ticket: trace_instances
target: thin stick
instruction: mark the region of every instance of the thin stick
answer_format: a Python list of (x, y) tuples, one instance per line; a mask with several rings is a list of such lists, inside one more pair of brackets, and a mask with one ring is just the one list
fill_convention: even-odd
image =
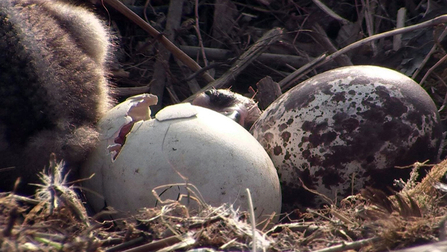
[[(197, 71), (201, 69), (200, 65), (199, 65), (170, 41), (163, 35), (128, 8), (122, 3), (118, 0), (103, 0), (108, 4), (120, 12), (139, 26), (153, 37), (159, 42), (177, 58), (180, 60), (192, 70)], [(203, 72), (202, 76), (206, 81), (210, 82), (214, 81), (214, 78), (210, 76), (207, 72)]]
[(208, 65), (208, 61), (205, 53), (202, 36), (201, 37), (199, 22), (199, 13), (198, 9), (199, 1), (197, 0), (195, 2), (195, 25), (194, 27), (196, 31), (198, 37), (199, 45), (200, 49), (201, 47), (202, 58), (203, 56), (204, 65), (206, 66)]
[(318, 0), (313, 0), (314, 4), (316, 4), (320, 9), (333, 18), (343, 23), (344, 24), (349, 24), (350, 22), (337, 14), (328, 7), (325, 4)]
[(421, 23), (403, 28), (401, 28), (382, 33), (371, 36), (358, 41), (347, 46), (328, 56), (327, 56), (325, 60), (315, 67), (318, 67), (351, 50), (357, 48), (370, 42), (379, 39), (396, 35), (417, 30), (424, 28), (441, 24), (447, 22), (447, 15), (442, 15), (435, 18)]
[[(426, 56), (418, 68), (414, 73), (411, 78), (413, 79), (417, 78), (416, 77), (420, 72), (431, 57), (434, 54), (438, 47), (439, 43), (435, 43), (432, 47), (430, 51)], [(437, 41), (441, 41), (447, 34), (447, 26), (437, 39)]]
[(310, 67), (314, 67), (320, 64), (328, 57), (326, 54), (324, 54), (312, 60), (292, 73), (290, 74), (278, 83), (281, 88), (282, 91), (290, 87), (300, 78), (304, 75), (310, 72), (313, 69)]
[(250, 219), (252, 230), (252, 239), (253, 239), (252, 243), (253, 243), (252, 247), (252, 251), (255, 252), (257, 251), (257, 245), (256, 228), (256, 224), (254, 210), (251, 194), (249, 188), (246, 188), (246, 190), (248, 197), (248, 203), (249, 207)]
[[(406, 8), (403, 7), (399, 9), (397, 13), (396, 24), (396, 28), (403, 28), (406, 20)], [(400, 34), (393, 37), (393, 50), (396, 51), (400, 49), (402, 45), (402, 35)]]
[[(221, 76), (215, 81), (210, 83), (201, 89), (198, 93), (203, 92), (212, 88), (216, 88), (216, 89), (225, 87), (232, 81), (254, 60), (268, 48), (268, 46), (280, 39), (283, 33), (283, 30), (279, 28), (274, 28), (265, 33), (262, 37), (239, 57), (237, 59), (230, 69)], [(184, 102), (189, 102), (193, 100), (197, 94), (193, 94), (193, 95), (187, 98)]]
[(381, 238), (376, 237), (372, 237), (374, 238), (371, 238), (360, 240), (353, 242), (348, 242), (337, 245), (322, 249), (311, 251), (314, 252), (338, 252), (345, 251), (353, 249), (358, 249), (364, 246), (372, 243), (377, 242), (381, 240)]
[(447, 54), (445, 55), (429, 69), (428, 70), (424, 76), (423, 77), (419, 84), (422, 85), (423, 83), (427, 78), (436, 68), (447, 60)]

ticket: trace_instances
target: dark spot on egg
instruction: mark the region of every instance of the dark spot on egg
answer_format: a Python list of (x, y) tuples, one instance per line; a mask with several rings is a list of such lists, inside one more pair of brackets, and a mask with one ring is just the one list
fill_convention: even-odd
[(342, 121), (341, 125), (344, 130), (348, 133), (350, 133), (352, 132), (359, 127), (359, 123), (360, 124), (358, 120), (354, 118), (347, 118), (347, 119)]
[(290, 132), (289, 132), (285, 131), (287, 132), (282, 132), (281, 137), (282, 138), (284, 143), (287, 143), (289, 140), (291, 136)]
[(337, 102), (344, 102), (345, 100), (345, 92), (337, 92), (339, 93), (335, 93), (332, 97), (332, 99), (331, 97), (332, 101)]
[(265, 134), (264, 135), (264, 139), (268, 141), (268, 142), (272, 140), (273, 138), (273, 134), (271, 133), (267, 133)]
[(284, 123), (282, 124), (280, 124), (279, 127), (279, 131), (285, 131), (283, 130), (287, 129), (288, 125)]
[(315, 123), (311, 121), (304, 121), (301, 126), (301, 129), (304, 131), (309, 131), (314, 128), (314, 125)]
[(281, 146), (275, 146), (273, 150), (273, 154), (277, 156), (278, 155), (282, 154), (282, 150)]

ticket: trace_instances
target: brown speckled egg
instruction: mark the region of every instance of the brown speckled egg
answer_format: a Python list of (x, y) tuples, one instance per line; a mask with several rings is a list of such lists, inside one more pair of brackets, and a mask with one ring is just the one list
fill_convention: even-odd
[(316, 190), (334, 200), (357, 192), (366, 185), (381, 188), (392, 187), (394, 178), (408, 178), (410, 169), (397, 169), (393, 167), (410, 165), (417, 161), (437, 162), (437, 155), (442, 136), (442, 129), (437, 108), (425, 90), (410, 78), (396, 71), (376, 66), (349, 66), (325, 72), (303, 82), (281, 96), (266, 109), (251, 129), (252, 134), (264, 147), (272, 159), (278, 171), (282, 183), (283, 197), (283, 211), (289, 211), (296, 207), (310, 206), (315, 207), (325, 203), (320, 197), (302, 188), (300, 180), (309, 188)]

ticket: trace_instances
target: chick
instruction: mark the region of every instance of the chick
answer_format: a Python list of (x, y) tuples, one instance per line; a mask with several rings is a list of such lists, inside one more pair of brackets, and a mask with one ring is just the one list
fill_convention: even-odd
[(98, 134), (95, 124), (99, 119), (112, 105), (107, 76), (106, 64), (111, 48), (109, 35), (106, 28), (95, 15), (83, 8), (52, 0), (0, 0), (0, 185), (0, 190), (11, 190), (18, 176), (22, 178), (22, 189), (30, 182), (36, 182), (38, 173), (47, 165), (51, 153), (55, 153), (58, 158), (65, 160), (68, 169), (75, 169), (98, 142)]
[(228, 89), (210, 89), (196, 96), (194, 100), (191, 103), (195, 105), (207, 108), (218, 112), (228, 117), (238, 123), (244, 127), (245, 127), (248, 131), (253, 124), (261, 115), (261, 111), (258, 106), (256, 102), (252, 99), (233, 92)]

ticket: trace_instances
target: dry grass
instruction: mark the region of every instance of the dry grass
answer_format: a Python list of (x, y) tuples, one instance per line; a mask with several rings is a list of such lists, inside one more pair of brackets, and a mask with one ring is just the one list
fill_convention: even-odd
[(300, 219), (292, 220), (283, 215), (283, 222), (267, 228), (265, 224), (260, 224), (254, 233), (250, 225), (249, 213), (236, 211), (229, 205), (214, 207), (206, 206), (198, 213), (190, 212), (186, 206), (174, 202), (155, 208), (143, 208), (136, 214), (113, 220), (105, 220), (114, 210), (105, 211), (95, 216), (87, 216), (85, 207), (77, 196), (72, 187), (68, 187), (61, 181), (46, 180), (39, 195), (34, 199), (7, 193), (0, 194), (0, 205), (1, 251), (157, 251), (190, 250), (207, 247), (208, 251), (230, 250), (245, 251), (253, 249), (253, 241), (256, 240), (257, 250), (268, 251), (345, 251), (353, 250), (366, 251), (384, 251), (438, 241), (445, 238), (444, 224), (446, 219), (447, 209), (443, 199), (444, 193), (433, 188), (447, 169), (447, 160), (434, 167), (425, 180), (420, 183), (413, 183), (411, 188), (406, 188), (393, 196), (387, 196), (381, 192), (367, 187), (361, 194), (352, 196), (342, 200), (339, 206), (329, 206), (324, 209), (307, 209), (305, 213), (294, 212), (300, 215)]

